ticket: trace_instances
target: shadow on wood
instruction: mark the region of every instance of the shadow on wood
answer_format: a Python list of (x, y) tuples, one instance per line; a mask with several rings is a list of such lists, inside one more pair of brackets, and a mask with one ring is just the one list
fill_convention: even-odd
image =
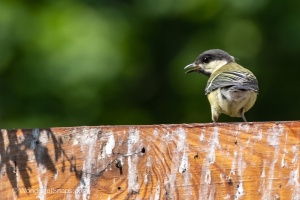
[(0, 139), (0, 158), (1, 180), (0, 185), (1, 199), (31, 199), (35, 198), (46, 199), (211, 199), (289, 199), (300, 198), (299, 170), (300, 128), (300, 122), (235, 123), (220, 123), (215, 126), (211, 124), (190, 124), (135, 126), (115, 126), (81, 127), (22, 130), (1, 130)]

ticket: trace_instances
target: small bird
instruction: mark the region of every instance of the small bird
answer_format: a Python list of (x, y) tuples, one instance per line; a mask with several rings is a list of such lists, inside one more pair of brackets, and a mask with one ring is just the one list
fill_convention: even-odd
[(194, 63), (187, 65), (184, 69), (188, 70), (186, 73), (196, 72), (201, 73), (209, 77), (205, 90), (205, 93), (208, 97), (211, 107), (212, 121), (216, 123), (221, 113), (223, 113), (232, 117), (241, 117), (246, 122), (245, 114), (254, 104), (256, 100), (259, 89), (257, 80), (253, 73), (235, 62), (235, 58), (223, 50), (217, 49), (212, 49), (204, 52), (197, 57)]

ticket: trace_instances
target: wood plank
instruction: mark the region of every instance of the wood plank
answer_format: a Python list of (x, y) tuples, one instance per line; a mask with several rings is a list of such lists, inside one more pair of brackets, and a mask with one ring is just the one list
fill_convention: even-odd
[(221, 123), (215, 124), (193, 124), (129, 126), (69, 127), (65, 128), (1, 130), (0, 139), (0, 165), (1, 169), (0, 186), (1, 199), (158, 199), (300, 199), (299, 173), (300, 125), (299, 120), (289, 122)]

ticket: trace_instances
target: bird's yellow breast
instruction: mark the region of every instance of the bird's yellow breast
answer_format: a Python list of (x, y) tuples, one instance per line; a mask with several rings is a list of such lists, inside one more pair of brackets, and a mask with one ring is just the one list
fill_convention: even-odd
[(208, 94), (208, 99), (210, 103), (212, 108), (220, 114), (223, 113), (232, 117), (241, 117), (242, 112), (240, 111), (246, 112), (253, 106), (255, 102), (257, 97), (257, 93), (253, 91), (241, 91), (243, 90), (237, 91), (225, 91), (220, 88), (218, 88), (218, 89)]

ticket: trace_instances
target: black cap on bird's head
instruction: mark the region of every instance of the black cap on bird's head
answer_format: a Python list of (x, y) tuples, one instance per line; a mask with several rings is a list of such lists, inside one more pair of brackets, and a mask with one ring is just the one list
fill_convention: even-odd
[(189, 70), (185, 73), (197, 72), (202, 73), (208, 76), (210, 76), (212, 72), (213, 72), (224, 65), (235, 61), (234, 57), (222, 50), (218, 49), (212, 49), (204, 52), (197, 57), (194, 63), (188, 65), (183, 69), (187, 69)]

